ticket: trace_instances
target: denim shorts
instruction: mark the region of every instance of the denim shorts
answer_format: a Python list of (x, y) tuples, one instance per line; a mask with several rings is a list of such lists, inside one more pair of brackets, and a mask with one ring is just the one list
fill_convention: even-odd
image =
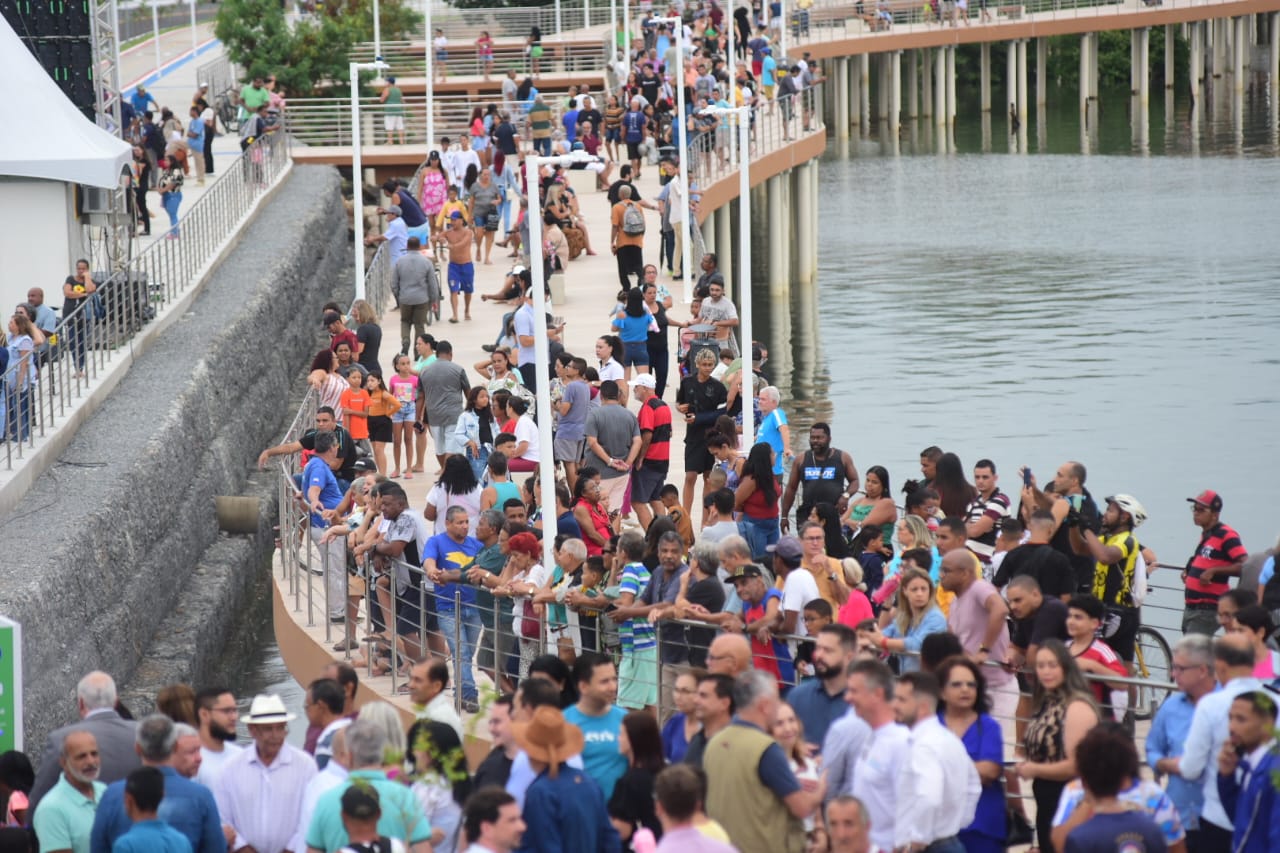
[(627, 367), (637, 366), (646, 367), (649, 365), (649, 356), (648, 352), (647, 341), (641, 341), (637, 342), (624, 342), (624, 353), (622, 361), (622, 366)]
[(412, 423), (415, 419), (416, 409), (416, 405), (413, 401), (409, 401), (402, 404), (401, 408), (392, 415), (392, 423)]

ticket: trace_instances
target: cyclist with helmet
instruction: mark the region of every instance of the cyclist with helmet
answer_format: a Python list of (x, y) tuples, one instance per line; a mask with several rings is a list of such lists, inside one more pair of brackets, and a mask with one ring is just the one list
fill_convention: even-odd
[(1093, 558), (1096, 562), (1092, 592), (1106, 606), (1106, 616), (1101, 629), (1102, 636), (1122, 660), (1131, 665), (1134, 659), (1136, 636), (1140, 622), (1138, 601), (1133, 596), (1141, 548), (1133, 531), (1146, 520), (1147, 514), (1140, 502), (1131, 495), (1118, 494), (1105, 499), (1106, 507), (1102, 517), (1100, 533), (1094, 533), (1087, 521), (1074, 510), (1068, 514), (1071, 544), (1076, 553)]

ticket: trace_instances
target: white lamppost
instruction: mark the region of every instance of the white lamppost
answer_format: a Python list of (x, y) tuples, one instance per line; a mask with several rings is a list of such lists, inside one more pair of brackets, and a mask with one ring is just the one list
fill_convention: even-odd
[[(529, 194), (529, 202), (526, 217), (529, 227), (529, 239), (530, 271), (533, 296), (535, 352), (535, 393), (540, 451), (539, 472), (543, 504), (554, 506), (555, 484), (555, 463), (553, 455), (552, 412), (550, 395), (549, 346), (545, 320), (547, 307), (542, 232), (543, 228), (539, 178), (541, 165), (567, 166), (599, 160), (583, 151), (577, 151), (569, 154), (545, 157), (530, 154), (525, 157), (526, 182)], [(544, 534), (542, 541), (544, 566), (554, 566), (554, 536)]]
[(370, 70), (379, 71), (386, 65), (380, 61), (369, 63), (357, 63), (353, 62), (349, 64), (352, 143), (353, 215), (355, 259), (355, 299), (365, 299), (365, 262), (364, 255), (362, 154), (359, 95), (359, 72)]
[(426, 144), (429, 152), (435, 138), (434, 115), (434, 47), (432, 19), (432, 10), (433, 0), (425, 0), (425, 71), (426, 75), (425, 88), (426, 132)]
[(624, 46), (624, 60), (629, 68), (632, 62), (631, 45), (631, 22), (629, 8), (629, 0), (623, 0)]
[(380, 62), (383, 58), (381, 47), (380, 28), (380, 19), (379, 0), (373, 0), (372, 9), (375, 53), (374, 58), (375, 63)]
[(684, 56), (684, 26), (682, 17), (674, 16), (654, 19), (659, 23), (669, 23), (675, 34), (675, 45), (677, 53), (676, 67), (672, 73), (672, 82), (677, 94), (678, 136), (673, 135), (679, 142), (679, 168), (677, 177), (684, 207), (684, 214), (681, 226), (681, 272), (684, 289), (684, 302), (690, 304), (693, 297), (693, 286), (691, 265), (690, 206), (688, 172), (688, 163), (689, 153), (685, 89)]
[(190, 10), (190, 22), (192, 50), (193, 57), (197, 48), (197, 33), (196, 4), (197, 0), (189, 0)]
[(740, 251), (736, 263), (739, 274), (740, 328), (743, 383), (742, 431), (744, 448), (753, 446), (755, 427), (752, 401), (754, 386), (750, 384), (753, 316), (751, 282), (751, 241), (750, 237), (751, 207), (749, 165), (749, 138), (750, 106), (736, 108), (708, 107), (700, 111), (705, 116), (735, 116), (737, 127), (739, 162), (739, 201), (740, 205), (739, 228)]

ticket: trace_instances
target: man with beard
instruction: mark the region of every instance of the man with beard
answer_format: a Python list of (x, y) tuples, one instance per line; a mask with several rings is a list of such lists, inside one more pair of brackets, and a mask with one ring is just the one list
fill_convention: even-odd
[(781, 507), (781, 527), (785, 533), (790, 527), (789, 515), (796, 497), (797, 488), (803, 483), (801, 502), (796, 515), (798, 526), (808, 520), (812, 507), (819, 503), (832, 503), (842, 516), (847, 511), (849, 497), (858, 491), (860, 484), (858, 472), (849, 453), (831, 447), (831, 432), (828, 423), (813, 423), (809, 436), (810, 450), (794, 459)]
[(802, 724), (806, 742), (812, 746), (816, 752), (820, 752), (828, 729), (832, 723), (847, 713), (848, 707), (844, 699), (846, 684), (846, 668), (854, 660), (857, 647), (856, 633), (846, 625), (834, 623), (823, 627), (816, 637), (812, 660), (816, 677), (804, 680), (789, 694), (788, 700)]
[(201, 745), (201, 765), (195, 780), (214, 791), (223, 764), (242, 749), (235, 744), (238, 715), (238, 706), (234, 695), (227, 687), (211, 686), (198, 691), (195, 698)]
[(108, 786), (99, 781), (100, 759), (96, 738), (91, 732), (74, 729), (63, 738), (58, 764), (62, 769), (56, 783), (41, 800), (33, 815), (33, 825), (42, 850), (52, 853), (88, 853), (92, 828), (97, 806)]

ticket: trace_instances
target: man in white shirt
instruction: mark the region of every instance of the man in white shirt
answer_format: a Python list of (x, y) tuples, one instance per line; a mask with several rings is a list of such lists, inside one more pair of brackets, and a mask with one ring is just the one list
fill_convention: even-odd
[(257, 853), (299, 853), (305, 849), (305, 839), (298, 831), (304, 794), (308, 784), (318, 773), (311, 755), (286, 743), (288, 723), (297, 717), (289, 713), (278, 695), (260, 694), (254, 698), (246, 721), (255, 746), (243, 750), (225, 763), (215, 790), (218, 811), (224, 823), (229, 824), (235, 834), (229, 848), (236, 852), (248, 847)]
[(201, 690), (196, 694), (195, 701), (201, 744), (201, 761), (196, 780), (210, 789), (216, 791), (218, 779), (226, 762), (243, 749), (235, 743), (238, 717), (238, 707), (234, 694), (225, 687), (213, 686)]
[[(822, 597), (811, 572), (802, 567), (802, 546), (794, 536), (783, 536), (774, 546), (770, 546), (774, 558), (772, 568), (778, 576), (784, 578), (782, 605), (783, 620), (776, 633), (788, 635), (809, 636), (803, 620), (803, 611), (806, 604)], [(794, 661), (797, 642), (789, 639), (788, 643)]]
[(1235, 697), (1247, 692), (1261, 689), (1263, 683), (1252, 676), (1255, 659), (1253, 646), (1245, 634), (1229, 634), (1214, 641), (1214, 671), (1221, 688), (1201, 699), (1195, 707), (1182, 756), (1178, 759), (1177, 772), (1189, 781), (1199, 781), (1203, 784), (1204, 804), (1200, 822), (1200, 847), (1206, 850), (1231, 849), (1234, 823), (1223, 806), (1219, 794), (1216, 762), (1229, 734), (1228, 722), (1231, 705)]
[(862, 749), (850, 757), (853, 761), (851, 793), (865, 804), (871, 825), (870, 836), (876, 846), (888, 850), (894, 847), (898, 781), (908, 762), (910, 751), (910, 732), (906, 727), (895, 723), (891, 701), (893, 694), (893, 675), (888, 666), (878, 660), (858, 660), (851, 666), (847, 682), (847, 695), (857, 714), (873, 730)]
[(350, 753), (346, 745), (345, 727), (334, 731), (330, 746), (330, 758), (326, 765), (307, 785), (304, 791), (300, 820), (297, 832), (299, 838), (304, 838), (313, 818), (317, 804), (323, 794), (343, 783), (347, 778), (351, 763)]
[(412, 666), (408, 684), (410, 700), (415, 705), (418, 718), (444, 723), (453, 727), (460, 740), (464, 738), (461, 719), (446, 692), (449, 678), (448, 666), (445, 660), (438, 658), (432, 658)]
[(483, 169), (478, 153), (471, 149), (470, 135), (463, 135), (459, 137), (461, 149), (453, 154), (451, 165), (453, 180), (453, 184), (461, 189), (464, 185), (464, 180), (466, 176), (468, 166), (475, 165), (477, 174)]
[(936, 678), (930, 673), (915, 671), (900, 676), (894, 688), (893, 711), (897, 722), (911, 728), (908, 757), (897, 780), (897, 807), (894, 822), (894, 850), (927, 851), (931, 853), (964, 853), (965, 848), (956, 835), (973, 821), (981, 789), (981, 783), (975, 766), (961, 740), (941, 724), (937, 716), (940, 689)]

